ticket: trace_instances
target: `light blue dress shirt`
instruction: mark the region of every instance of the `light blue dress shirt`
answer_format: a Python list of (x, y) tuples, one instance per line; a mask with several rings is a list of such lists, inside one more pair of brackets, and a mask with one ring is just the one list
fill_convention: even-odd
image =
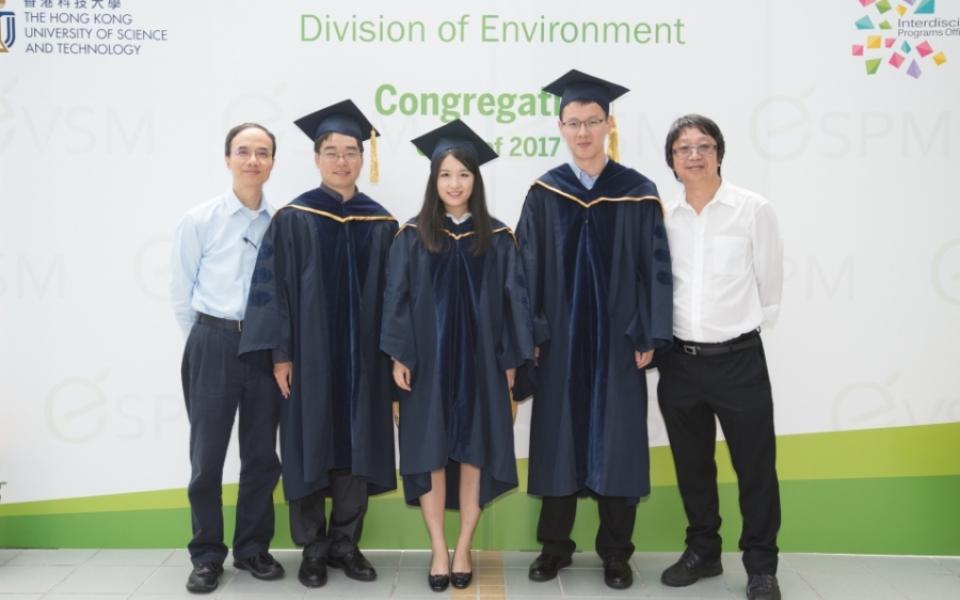
[[(574, 161), (570, 161), (568, 164), (580, 182), (586, 189), (591, 190), (594, 186), (600, 174), (596, 176), (591, 176), (577, 166)], [(608, 158), (604, 162), (604, 169), (606, 165)], [(603, 169), (599, 172), (602, 173)]]
[(177, 320), (186, 337), (200, 313), (231, 320), (242, 320), (259, 247), (274, 212), (263, 197), (258, 210), (254, 211), (245, 207), (232, 190), (191, 209), (180, 221), (173, 239), (171, 296)]

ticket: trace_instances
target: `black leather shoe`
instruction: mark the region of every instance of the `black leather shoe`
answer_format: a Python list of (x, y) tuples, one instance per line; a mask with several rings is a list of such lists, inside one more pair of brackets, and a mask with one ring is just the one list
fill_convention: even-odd
[(214, 591), (218, 586), (219, 578), (223, 572), (222, 564), (214, 563), (203, 563), (194, 567), (189, 576), (186, 585), (186, 589), (192, 593), (209, 593)]
[(253, 577), (263, 580), (275, 580), (283, 577), (285, 572), (283, 566), (277, 561), (268, 552), (263, 552), (256, 555), (240, 559), (235, 559), (234, 563), (234, 567), (241, 570), (249, 571)]
[(446, 590), (450, 583), (451, 579), (449, 574), (433, 575), (428, 573), (428, 583), (431, 590), (435, 592), (442, 592)]
[(529, 579), (539, 582), (543, 582), (551, 580), (557, 576), (559, 569), (569, 566), (572, 562), (570, 557), (560, 557), (544, 553), (541, 553), (535, 561), (531, 565), (529, 569)]
[(472, 572), (451, 572), (450, 577), (450, 582), (454, 588), (461, 589), (465, 589), (470, 585), (472, 578)]
[(327, 571), (325, 559), (319, 558), (305, 558), (302, 561), (298, 574), (298, 579), (304, 586), (312, 588), (322, 587), (327, 581)]
[(342, 569), (347, 577), (360, 581), (373, 581), (377, 578), (377, 573), (372, 565), (362, 554), (359, 549), (355, 549), (342, 557), (328, 556), (327, 563), (330, 567)]
[(633, 584), (633, 573), (628, 561), (622, 558), (615, 557), (604, 560), (604, 581), (607, 586), (616, 589), (627, 589)]
[(748, 600), (781, 600), (781, 595), (776, 576), (771, 574), (752, 574), (748, 576), (746, 591)]
[(683, 553), (679, 560), (664, 571), (661, 576), (661, 582), (665, 585), (672, 587), (681, 587), (690, 585), (702, 578), (720, 575), (723, 571), (720, 558), (705, 560), (688, 548)]

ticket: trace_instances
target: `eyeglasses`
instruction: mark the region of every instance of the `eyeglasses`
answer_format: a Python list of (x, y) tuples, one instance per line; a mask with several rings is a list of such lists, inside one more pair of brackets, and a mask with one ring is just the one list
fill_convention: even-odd
[(691, 157), (695, 151), (700, 156), (704, 157), (713, 154), (717, 148), (717, 144), (700, 144), (695, 146), (680, 146), (672, 150), (673, 154), (678, 157), (687, 158)]
[(234, 156), (243, 160), (248, 160), (250, 157), (255, 155), (258, 160), (267, 160), (272, 157), (272, 153), (266, 149), (258, 149), (254, 152), (247, 148), (238, 148), (232, 152)]
[(333, 151), (324, 151), (320, 153), (321, 158), (329, 162), (338, 162), (341, 158), (347, 162), (354, 162), (360, 159), (362, 155), (362, 153), (356, 150), (348, 150), (342, 153), (338, 153)]
[(576, 119), (572, 119), (567, 121), (563, 121), (562, 124), (563, 128), (571, 132), (579, 131), (584, 126), (589, 130), (594, 130), (607, 120), (594, 117), (583, 121)]

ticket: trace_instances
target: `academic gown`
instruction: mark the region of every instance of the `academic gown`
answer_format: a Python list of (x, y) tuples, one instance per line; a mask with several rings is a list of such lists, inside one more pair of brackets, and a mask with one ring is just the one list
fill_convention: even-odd
[(496, 220), (490, 245), (482, 256), (473, 256), (473, 219), (458, 225), (445, 218), (446, 248), (437, 254), (422, 247), (413, 221), (402, 227), (390, 250), (380, 349), (412, 370), (412, 393), (401, 392), (399, 436), (400, 468), (407, 503), (414, 504), (431, 489), (431, 471), (446, 467), (446, 507), (456, 509), (459, 504), (459, 462), (480, 467), (480, 506), (518, 485), (510, 397), (504, 371), (532, 360), (532, 326), (524, 274), (513, 232)]
[(319, 187), (305, 193), (277, 212), (263, 238), (252, 280), (239, 351), (259, 363), (268, 362), (263, 355), (279, 350), (293, 361), (291, 396), (281, 401), (280, 437), (284, 493), (288, 500), (301, 499), (329, 486), (328, 471), (348, 467), (354, 476), (367, 480), (369, 494), (396, 488), (391, 400), (392, 382), (390, 359), (378, 350), (387, 252), (398, 227), (396, 221), (382, 206), (361, 192), (343, 204)]
[(610, 160), (590, 191), (584, 188), (567, 164), (549, 171), (531, 186), (523, 207), (517, 233), (526, 270), (534, 324), (534, 341), (541, 353), (534, 374), (536, 388), (532, 408), (528, 493), (544, 497), (591, 493), (635, 500), (650, 493), (647, 424), (647, 397), (645, 371), (636, 369), (634, 352), (666, 347), (672, 343), (672, 280), (669, 250), (656, 186), (643, 175)]

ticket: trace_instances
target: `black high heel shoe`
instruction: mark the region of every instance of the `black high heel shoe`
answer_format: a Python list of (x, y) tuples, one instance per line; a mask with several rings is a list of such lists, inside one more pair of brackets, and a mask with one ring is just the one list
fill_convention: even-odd
[(450, 573), (450, 582), (454, 588), (461, 589), (465, 589), (470, 585), (472, 577), (472, 572), (465, 572), (463, 573), (455, 572)]
[[(470, 585), (472, 578), (472, 571), (468, 572), (451, 572), (450, 577), (450, 582), (454, 588), (461, 589), (465, 589)], [(456, 556), (454, 553), (454, 561)], [(451, 570), (452, 568), (452, 562), (451, 564)]]
[(451, 577), (449, 574), (435, 575), (428, 573), (428, 583), (431, 590), (435, 592), (442, 592), (447, 589), (451, 581)]
[[(449, 573), (436, 575), (431, 574), (429, 566), (428, 568), (428, 583), (431, 590), (435, 592), (442, 592), (447, 589), (451, 581), (451, 577)], [(448, 561), (448, 572), (450, 568), (450, 564)], [(449, 561), (449, 554), (448, 559)], [(432, 560), (431, 565), (432, 567)]]

